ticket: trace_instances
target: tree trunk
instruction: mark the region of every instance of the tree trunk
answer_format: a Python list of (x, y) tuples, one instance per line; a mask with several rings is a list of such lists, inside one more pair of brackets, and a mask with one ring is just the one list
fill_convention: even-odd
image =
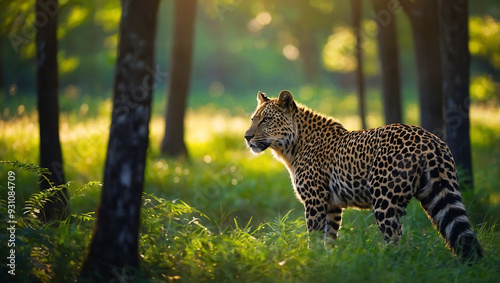
[(406, 0), (400, 0), (401, 5), (409, 17), (412, 26), (416, 55), (420, 103), (420, 113), (421, 125), (441, 138), (445, 137), (442, 82), (442, 74), (440, 40), (438, 4), (436, 0), (420, 0), (413, 2)]
[(317, 84), (319, 80), (319, 72), (320, 68), (318, 60), (318, 54), (317, 41), (314, 33), (313, 33), (303, 25), (303, 22), (300, 22), (297, 26), (296, 30), (298, 36), (300, 40), (300, 45), (299, 45), (302, 64), (306, 82), (310, 84)]
[[(57, 42), (57, 30), (58, 2), (55, 0), (36, 0), (36, 24), (37, 28), (36, 35), (36, 73), (37, 105), (39, 116), (40, 144), (40, 167), (48, 169), (51, 173), (48, 178), (53, 185), (57, 186), (65, 183), (63, 168), (63, 164), (59, 134), (58, 73), (57, 53), (58, 49)], [(54, 220), (59, 220), (65, 217), (67, 213), (67, 192), (65, 188), (56, 193), (51, 199), (44, 204), (43, 211), (40, 212), (40, 217), (43, 222)], [(45, 190), (51, 187), (43, 178), (39, 188)]]
[(400, 86), (399, 59), (396, 32), (396, 19), (394, 14), (388, 9), (389, 5), (389, 0), (373, 0), (374, 16), (377, 22), (378, 32), (378, 44), (382, 75), (382, 88), (384, 108), (384, 115), (386, 124), (401, 123), (402, 121)]
[(1, 100), (4, 95), (4, 65), (3, 61), (4, 57), (4, 42), (5, 37), (3, 33), (1, 33), (0, 36), (0, 98)]
[(300, 59), (305, 80), (306, 83), (313, 84), (318, 84), (321, 67), (318, 55), (319, 51), (317, 37), (318, 33), (310, 31), (315, 28), (310, 25), (305, 25), (306, 22), (311, 21), (311, 18), (317, 15), (317, 10), (309, 4), (302, 5), (303, 1), (301, 0), (291, 2), (290, 5), (297, 7), (301, 6), (298, 15), (290, 24), (294, 34), (297, 38), (299, 43), (298, 47), (300, 51)]
[(113, 278), (117, 268), (120, 275), (123, 267), (127, 266), (138, 267), (138, 235), (146, 156), (148, 144), (152, 94), (155, 79), (150, 72), (154, 63), (154, 50), (158, 4), (158, 0), (143, 1), (139, 0), (122, 0), (122, 12), (120, 24), (120, 35), (118, 56), (116, 64), (114, 86), (113, 109), (101, 199), (95, 233), (93, 237), (88, 255), (82, 270), (82, 276), (86, 278), (96, 278), (96, 272), (107, 279)]
[(361, 0), (351, 0), (352, 18), (353, 26), (355, 34), (356, 43), (355, 52), (357, 63), (356, 73), (359, 104), (360, 117), (363, 130), (367, 128), (365, 114), (366, 113), (365, 106), (365, 94), (364, 83), (363, 64), (362, 53), (361, 30), (361, 18), (362, 4)]
[(439, 0), (442, 29), (442, 36), (441, 38), (443, 70), (443, 91), (445, 99), (446, 113), (445, 117), (446, 121), (446, 141), (452, 152), (457, 165), (464, 170), (466, 175), (465, 182), (469, 188), (473, 187), (470, 137), (469, 102), (470, 104), (469, 90), (469, 75), (470, 55), (468, 47), (469, 34), (468, 33), (468, 5), (467, 0)]
[(175, 1), (175, 14), (174, 33), (172, 53), (172, 69), (168, 99), (166, 117), (166, 124), (165, 135), (161, 145), (161, 149), (162, 153), (172, 157), (187, 157), (187, 150), (184, 139), (184, 120), (189, 89), (190, 79), (195, 20), (197, 0), (183, 0), (181, 1)]
[[(225, 86), (231, 86), (230, 66), (227, 64), (231, 62), (231, 55), (228, 55), (227, 46), (222, 45), (218, 45), (212, 53), (212, 55), (208, 63), (204, 65), (204, 70), (209, 80), (213, 81), (217, 81), (221, 83)], [(205, 18), (203, 21), (203, 25), (206, 25), (208, 36), (215, 42), (224, 42), (226, 30), (222, 28), (226, 22), (222, 21), (216, 21), (209, 19)]]

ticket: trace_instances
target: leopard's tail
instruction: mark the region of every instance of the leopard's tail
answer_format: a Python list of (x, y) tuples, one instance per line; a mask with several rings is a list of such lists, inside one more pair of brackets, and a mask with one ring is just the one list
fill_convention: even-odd
[(442, 141), (435, 143), (436, 147), (434, 154), (435, 159), (427, 160), (426, 169), (423, 178), (424, 183), (417, 197), (420, 201), (422, 206), (433, 223), (445, 240), (448, 246), (455, 254), (459, 256), (465, 261), (477, 261), (483, 257), (483, 251), (467, 217), (466, 210), (460, 194), (455, 165), (449, 149)]

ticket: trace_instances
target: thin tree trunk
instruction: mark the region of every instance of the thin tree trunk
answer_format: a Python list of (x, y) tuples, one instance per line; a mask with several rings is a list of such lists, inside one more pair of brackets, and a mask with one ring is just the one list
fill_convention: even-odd
[[(230, 69), (227, 65), (231, 61), (226, 50), (224, 45), (218, 45), (212, 54), (212, 55), (208, 64), (205, 64), (204, 71), (208, 77), (211, 81), (217, 81), (221, 83), (225, 86), (231, 85), (229, 70)], [(205, 18), (202, 23), (207, 26), (208, 32), (208, 36), (215, 42), (224, 42), (226, 30), (222, 28), (226, 22), (222, 21), (216, 21), (209, 19)]]
[(436, 0), (419, 0), (414, 2), (407, 0), (400, 0), (401, 5), (409, 17), (412, 26), (416, 55), (420, 103), (420, 113), (421, 125), (441, 138), (445, 138), (445, 130), (443, 105), (442, 74), (440, 40), (438, 4)]
[(196, 12), (197, 0), (183, 0), (181, 1), (175, 1), (175, 12), (174, 35), (172, 53), (172, 70), (166, 115), (166, 124), (165, 135), (161, 145), (161, 150), (163, 154), (174, 157), (187, 157), (187, 150), (184, 139), (184, 120), (189, 90), (191, 67), (194, 33), (194, 27)]
[(399, 59), (396, 32), (396, 18), (394, 14), (388, 10), (389, 4), (389, 0), (373, 0), (374, 16), (377, 22), (378, 30), (378, 39), (379, 53), (381, 65), (382, 77), (382, 88), (384, 108), (384, 115), (386, 124), (398, 123), (402, 123), (402, 120), (400, 86)]
[(0, 34), (0, 100), (4, 95), (4, 60), (4, 42), (5, 36), (2, 32), (2, 34)]
[(318, 54), (317, 42), (314, 34), (303, 25), (302, 21), (297, 27), (297, 33), (300, 39), (300, 50), (301, 60), (303, 68), (305, 75), (306, 82), (313, 84), (317, 84), (319, 80), (319, 70), (320, 70), (317, 53)]
[(355, 34), (356, 41), (355, 54), (357, 62), (356, 74), (357, 82), (357, 88), (359, 101), (359, 105), (360, 117), (363, 129), (367, 129), (365, 114), (366, 113), (365, 106), (365, 92), (364, 81), (363, 66), (361, 32), (361, 18), (362, 4), (361, 0), (351, 0), (352, 18), (353, 26)]
[(95, 279), (96, 273), (106, 279), (113, 278), (116, 271), (120, 274), (123, 267), (127, 266), (138, 267), (138, 235), (146, 156), (148, 144), (152, 94), (155, 79), (150, 72), (154, 62), (154, 45), (156, 30), (158, 0), (143, 1), (139, 0), (122, 0), (122, 12), (120, 24), (120, 36), (118, 56), (116, 64), (115, 75), (112, 119), (105, 168), (101, 199), (95, 233), (93, 237), (88, 255), (82, 270), (82, 277)]
[(439, 0), (441, 20), (442, 24), (442, 36), (443, 82), (443, 91), (445, 99), (446, 113), (446, 141), (452, 151), (456, 164), (465, 171), (466, 176), (465, 181), (469, 188), (473, 187), (472, 163), (471, 156), (469, 106), (470, 102), (469, 91), (469, 81), (470, 75), (469, 71), (470, 59), (470, 55), (468, 47), (469, 36), (468, 29), (468, 5), (467, 0)]
[[(51, 173), (48, 177), (51, 183), (57, 186), (65, 183), (63, 168), (63, 164), (59, 134), (58, 75), (57, 50), (57, 30), (58, 2), (55, 0), (36, 0), (36, 7), (37, 20), (36, 43), (36, 76), (37, 98), (37, 105), (39, 117), (40, 143), (40, 167), (48, 169)], [(56, 193), (50, 200), (45, 203), (43, 209), (40, 213), (41, 220), (45, 222), (52, 220), (61, 219), (65, 217), (67, 213), (67, 192), (65, 188)], [(45, 190), (51, 187), (46, 181), (42, 180), (40, 184), (40, 189)]]
[(317, 12), (318, 11), (309, 4), (302, 5), (303, 1), (301, 0), (291, 2), (290, 4), (298, 7), (302, 4), (301, 13), (299, 13), (297, 18), (291, 23), (291, 27), (293, 28), (294, 34), (299, 40), (300, 58), (306, 82), (310, 84), (317, 84), (319, 81), (320, 62), (318, 59), (318, 42), (316, 39), (317, 33), (311, 31), (311, 25), (304, 25), (304, 23), (311, 20)]

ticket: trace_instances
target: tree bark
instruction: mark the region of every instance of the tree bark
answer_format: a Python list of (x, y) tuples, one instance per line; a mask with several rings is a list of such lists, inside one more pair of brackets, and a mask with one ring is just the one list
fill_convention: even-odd
[(166, 115), (166, 126), (164, 138), (161, 145), (161, 150), (163, 154), (173, 157), (187, 157), (188, 154), (184, 139), (184, 120), (189, 90), (191, 67), (194, 36), (194, 27), (197, 3), (196, 0), (183, 0), (181, 1), (175, 1), (175, 14), (174, 33), (172, 53), (172, 68)]
[(314, 33), (303, 24), (305, 20), (307, 20), (305, 16), (295, 27), (296, 32), (299, 39), (300, 45), (299, 45), (302, 64), (306, 82), (312, 84), (317, 84), (319, 80), (319, 72), (320, 68), (318, 60), (318, 54), (317, 41)]
[(367, 128), (365, 114), (366, 113), (365, 106), (365, 92), (364, 81), (363, 66), (361, 32), (361, 18), (362, 4), (361, 0), (351, 0), (352, 19), (355, 36), (356, 43), (355, 52), (357, 63), (356, 72), (355, 70), (357, 81), (357, 86), (359, 105), (360, 117), (363, 130)]
[(290, 23), (290, 27), (293, 32), (293, 35), (297, 38), (299, 43), (298, 46), (300, 53), (300, 60), (305, 80), (308, 84), (319, 84), (321, 66), (318, 55), (319, 51), (317, 38), (318, 34), (317, 32), (311, 32), (311, 29), (314, 29), (317, 24), (313, 22), (312, 24), (306, 25), (303, 23), (310, 22), (315, 17), (319, 17), (322, 15), (318, 15), (318, 11), (309, 4), (301, 0), (290, 2), (290, 6), (295, 6), (294, 10), (298, 13), (297, 17), (293, 17), (293, 19)]
[(470, 137), (470, 130), (469, 107), (470, 102), (469, 91), (470, 75), (469, 71), (470, 59), (470, 55), (468, 47), (469, 36), (468, 27), (468, 5), (467, 0), (439, 0), (442, 32), (441, 42), (442, 50), (443, 74), (443, 91), (445, 99), (446, 113), (445, 117), (446, 125), (446, 141), (452, 152), (457, 165), (464, 170), (466, 175), (465, 182), (469, 188), (473, 187), (471, 152)]
[(395, 16), (389, 8), (389, 0), (373, 0), (374, 14), (377, 23), (378, 31), (377, 37), (378, 41), (380, 61), (381, 65), (382, 89), (384, 108), (384, 115), (386, 124), (398, 123), (402, 122), (400, 87), (399, 58), (396, 31), (396, 20)]
[(441, 138), (445, 138), (445, 130), (443, 105), (442, 74), (440, 40), (438, 4), (436, 0), (419, 0), (414, 2), (407, 0), (399, 0), (402, 6), (409, 18), (412, 26), (416, 55), (418, 78), (420, 105), (420, 113), (421, 125)]
[(112, 118), (107, 153), (101, 199), (95, 233), (93, 237), (88, 255), (82, 270), (82, 277), (89, 278), (96, 278), (96, 273), (107, 279), (113, 278), (116, 268), (121, 275), (121, 268), (127, 266), (138, 267), (138, 235), (146, 156), (148, 144), (152, 94), (155, 79), (151, 72), (154, 61), (154, 45), (156, 31), (158, 0), (143, 1), (139, 0), (122, 0), (122, 12), (119, 31), (120, 35), (118, 57), (116, 62)]
[[(36, 33), (36, 73), (37, 105), (39, 117), (40, 145), (40, 167), (48, 169), (51, 173), (48, 177), (53, 186), (65, 184), (62, 155), (59, 134), (59, 118), (58, 89), (59, 85), (58, 74), (57, 51), (58, 51), (57, 36), (58, 0), (37, 0), (35, 4), (36, 6), (36, 24), (37, 28)], [(43, 222), (54, 220), (59, 220), (65, 217), (67, 213), (67, 190), (64, 188), (58, 192), (45, 203), (43, 209), (40, 213), (40, 217)], [(39, 188), (45, 190), (52, 187), (43, 178)]]
[(0, 34), (0, 98), (1, 100), (4, 95), (4, 61), (3, 63), (4, 55), (4, 42), (5, 36), (2, 32), (2, 34)]

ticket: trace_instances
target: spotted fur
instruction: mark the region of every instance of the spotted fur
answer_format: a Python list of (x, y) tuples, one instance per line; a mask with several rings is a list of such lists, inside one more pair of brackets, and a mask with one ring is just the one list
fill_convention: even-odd
[(270, 99), (262, 93), (258, 93), (258, 106), (252, 117), (252, 124), (244, 136), (252, 152), (259, 153), (270, 147), (276, 156), (289, 170), (295, 192), (299, 200), (304, 204), (307, 227), (308, 231), (322, 231), (325, 237), (336, 238), (341, 225), (343, 208), (351, 207), (365, 209), (373, 209), (377, 224), (386, 241), (397, 244), (402, 234), (402, 229), (399, 218), (405, 214), (405, 210), (412, 197), (419, 200), (423, 208), (452, 251), (465, 258), (482, 258), (482, 250), (472, 229), (462, 202), (458, 184), (455, 164), (448, 146), (436, 136), (420, 127), (400, 124), (394, 124), (364, 131), (347, 131), (340, 122), (332, 118), (319, 114), (295, 102), (291, 93), (283, 90), (277, 99)]

